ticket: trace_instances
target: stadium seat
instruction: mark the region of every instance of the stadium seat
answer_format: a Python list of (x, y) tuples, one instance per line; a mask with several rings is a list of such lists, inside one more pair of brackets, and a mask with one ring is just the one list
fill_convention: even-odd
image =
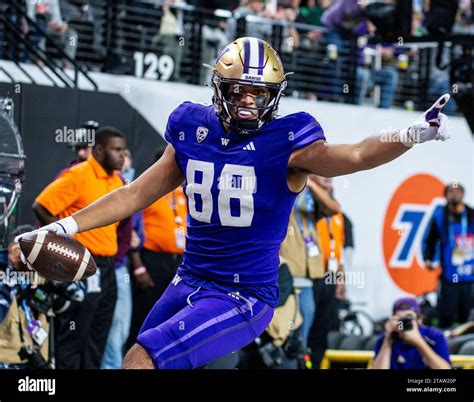
[(363, 350), (372, 351), (375, 349), (376, 342), (380, 335), (376, 334), (368, 337), (364, 343), (362, 344), (362, 348)]
[(468, 335), (463, 335), (453, 338), (448, 338), (448, 345), (450, 354), (461, 354), (460, 350), (465, 343), (470, 341), (474, 341), (474, 334), (466, 334)]
[(346, 336), (341, 342), (338, 349), (343, 350), (361, 350), (363, 345), (367, 340), (368, 339), (364, 336), (360, 336), (350, 335), (351, 336)]
[(458, 354), (463, 355), (470, 355), (474, 356), (474, 339), (467, 341), (464, 343), (463, 344), (459, 350)]
[(338, 331), (330, 331), (328, 335), (328, 349), (339, 349), (339, 346), (345, 335), (341, 333)]

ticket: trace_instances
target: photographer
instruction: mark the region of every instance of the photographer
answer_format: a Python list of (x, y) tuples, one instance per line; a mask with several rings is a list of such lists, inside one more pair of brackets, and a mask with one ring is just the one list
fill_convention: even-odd
[(8, 247), (8, 266), (6, 270), (1, 272), (0, 281), (0, 368), (33, 368), (29, 356), (35, 355), (44, 362), (48, 356), (48, 328), (46, 316), (33, 310), (27, 301), (26, 296), (30, 288), (35, 288), (39, 282), (44, 281), (35, 272), (19, 272), (20, 266), (20, 247), (13, 239), (18, 235), (35, 230), (31, 225), (22, 225), (13, 231)]
[(53, 355), (54, 347), (50, 343), (50, 330), (47, 316), (51, 315), (53, 309), (56, 314), (66, 310), (70, 304), (71, 300), (82, 301), (85, 294), (85, 289), (80, 282), (51, 282), (41, 277), (35, 272), (27, 270), (20, 260), (20, 245), (14, 241), (15, 237), (34, 230), (33, 226), (29, 225), (18, 226), (12, 233), (8, 247), (8, 266), (5, 271), (0, 271), (0, 368), (33, 369), (46, 369), (54, 367)]
[(385, 325), (385, 333), (378, 339), (375, 349), (375, 357), (372, 364), (372, 369), (450, 369), (451, 367), (447, 342), (444, 336), (438, 329), (422, 325), (420, 317), (420, 307), (415, 298), (401, 298), (394, 303), (393, 314), (387, 321)]

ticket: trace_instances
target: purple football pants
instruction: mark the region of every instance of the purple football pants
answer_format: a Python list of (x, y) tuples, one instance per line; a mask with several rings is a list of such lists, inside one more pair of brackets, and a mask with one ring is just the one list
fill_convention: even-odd
[(147, 317), (141, 329), (136, 342), (144, 347), (154, 362), (155, 368), (162, 369), (187, 369), (200, 367), (218, 358), (240, 349), (251, 342), (263, 332), (270, 322), (273, 316), (273, 308), (263, 302), (252, 297), (247, 298), (243, 295), (233, 293), (229, 294), (217, 291), (188, 286), (177, 274), (161, 298), (156, 303)]

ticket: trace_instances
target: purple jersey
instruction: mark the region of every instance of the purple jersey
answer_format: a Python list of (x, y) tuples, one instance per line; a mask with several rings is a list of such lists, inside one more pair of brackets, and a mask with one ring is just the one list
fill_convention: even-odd
[(169, 118), (165, 137), (175, 148), (177, 162), (186, 176), (184, 189), (187, 196), (190, 216), (183, 262), (178, 273), (189, 285), (229, 292), (241, 291), (243, 295), (253, 296), (272, 306), (276, 305), (279, 296), (277, 283), (280, 245), (286, 236), (289, 217), (297, 193), (292, 192), (287, 185), (288, 162), (292, 152), (319, 140), (325, 140), (322, 128), (312, 116), (303, 112), (277, 118), (266, 124), (260, 129), (245, 135), (224, 129), (212, 106), (185, 102), (173, 111)]

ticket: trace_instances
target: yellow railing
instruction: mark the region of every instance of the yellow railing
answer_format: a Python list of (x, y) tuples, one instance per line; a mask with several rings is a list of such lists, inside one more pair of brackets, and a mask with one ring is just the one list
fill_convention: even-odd
[(456, 367), (457, 367), (465, 369), (474, 369), (474, 356), (472, 355), (452, 355), (450, 356), (452, 364)]
[[(366, 367), (369, 368), (374, 357), (374, 351), (352, 350), (341, 350), (327, 349), (320, 366), (321, 369), (329, 369), (332, 363), (336, 363), (340, 362), (347, 363), (353, 363), (366, 364)], [(474, 369), (474, 356), (470, 355), (450, 355), (451, 361), (454, 367), (465, 369)]]

